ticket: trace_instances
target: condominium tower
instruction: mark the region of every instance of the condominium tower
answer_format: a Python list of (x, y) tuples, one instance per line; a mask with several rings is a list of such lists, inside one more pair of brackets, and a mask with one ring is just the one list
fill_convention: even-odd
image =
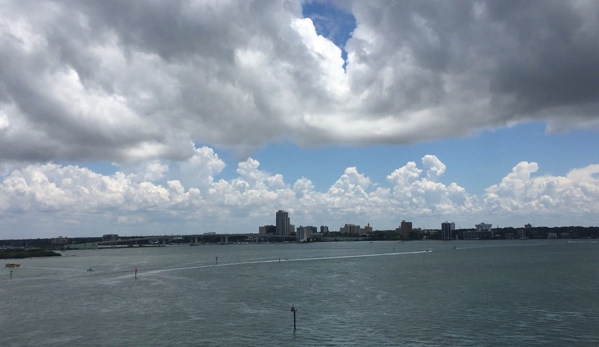
[(444, 222), (443, 224), (442, 222), (441, 235), (441, 239), (444, 240), (452, 240), (454, 236), (455, 225), (453, 222), (449, 223), (450, 222)]
[(290, 220), (288, 216), (288, 212), (281, 210), (280, 210), (276, 212), (276, 235), (290, 235), (291, 230), (290, 224)]

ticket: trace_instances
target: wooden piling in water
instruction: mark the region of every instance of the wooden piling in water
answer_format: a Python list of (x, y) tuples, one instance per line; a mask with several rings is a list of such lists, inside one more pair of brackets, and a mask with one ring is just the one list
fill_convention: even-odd
[(291, 309), (291, 310), (293, 313), (294, 330), (296, 330), (296, 312), (297, 310), (295, 309), (293, 303)]

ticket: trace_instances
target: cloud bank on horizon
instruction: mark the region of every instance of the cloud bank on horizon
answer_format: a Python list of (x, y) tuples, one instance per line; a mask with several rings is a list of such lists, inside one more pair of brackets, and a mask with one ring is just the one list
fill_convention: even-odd
[[(281, 208), (291, 210), (294, 223), (319, 224), (381, 222), (376, 228), (395, 228), (399, 218), (413, 219), (424, 226), (435, 226), (447, 216), (471, 225), (473, 218), (495, 223), (519, 222), (587, 224), (599, 210), (598, 164), (572, 170), (567, 175), (534, 177), (538, 164), (522, 161), (498, 183), (476, 196), (454, 182), (448, 185), (439, 182), (447, 167), (434, 155), (423, 156), (421, 166), (411, 161), (388, 175), (387, 182), (373, 182), (356, 168), (348, 168), (326, 192), (316, 191), (309, 177), (287, 183), (281, 174), (264, 172), (250, 154), (270, 143), (292, 142), (300, 146), (403, 144), (465, 136), (482, 130), (535, 121), (545, 121), (549, 133), (585, 128), (599, 129), (599, 2), (587, 0), (564, 1), (333, 1), (356, 20), (347, 42), (339, 42), (334, 19), (318, 16), (318, 21), (330, 20), (330, 38), (320, 35), (313, 19), (303, 17), (303, 1), (157, 1), (141, 3), (115, 0), (88, 2), (66, 1), (0, 1), (0, 217), (5, 229), (55, 236), (61, 230), (87, 230), (96, 235), (115, 225), (130, 226), (138, 224), (161, 233), (165, 221), (193, 226), (237, 228), (240, 223), (273, 223), (264, 217)], [(212, 148), (231, 150), (244, 159), (237, 167), (237, 179), (215, 179), (225, 165)], [(109, 176), (79, 166), (54, 164), (62, 162), (113, 162), (120, 170)]]
[(185, 160), (193, 155), (193, 142), (234, 150), (244, 157), (270, 142), (291, 141), (302, 146), (383, 144), (404, 144), (467, 135), (480, 130), (537, 120), (545, 121), (550, 132), (599, 126), (599, 21), (599, 4), (595, 1), (458, 1), (454, 2), (390, 1), (338, 1), (339, 6), (353, 15), (357, 24), (346, 42), (336, 44), (317, 33), (311, 18), (302, 18), (302, 1), (157, 1), (143, 4), (114, 0), (97, 2), (59, 1), (2, 1), (0, 7), (0, 160), (44, 162), (58, 160), (132, 162), (149, 159)]
[(388, 174), (386, 183), (374, 182), (354, 167), (348, 167), (326, 192), (316, 191), (310, 179), (304, 177), (293, 183), (285, 182), (283, 176), (259, 170), (259, 162), (251, 158), (238, 164), (238, 177), (227, 181), (213, 179), (226, 165), (211, 148), (203, 147), (194, 151), (194, 156), (185, 162), (169, 163), (154, 161), (129, 173), (120, 170), (112, 175), (103, 175), (79, 166), (51, 164), (32, 164), (11, 172), (0, 185), (0, 211), (7, 233), (4, 237), (18, 237), (23, 234), (46, 237), (58, 234), (95, 235), (118, 230), (127, 235), (217, 231), (222, 232), (257, 232), (258, 225), (274, 224), (274, 211), (284, 209), (289, 211), (293, 223), (304, 225), (329, 225), (331, 231), (346, 223), (365, 224), (371, 222), (377, 230), (395, 229), (401, 219), (411, 220), (419, 227), (438, 227), (441, 221), (449, 219), (464, 227), (472, 227), (475, 221), (493, 222), (495, 226), (505, 221), (536, 224), (561, 222), (567, 225), (580, 225), (579, 220), (590, 220), (599, 213), (599, 164), (573, 170), (565, 176), (531, 177), (539, 168), (535, 162), (521, 162), (497, 184), (488, 187), (482, 196), (471, 195), (455, 182), (448, 185), (439, 182), (447, 167), (434, 155), (423, 156), (420, 165), (410, 162)]

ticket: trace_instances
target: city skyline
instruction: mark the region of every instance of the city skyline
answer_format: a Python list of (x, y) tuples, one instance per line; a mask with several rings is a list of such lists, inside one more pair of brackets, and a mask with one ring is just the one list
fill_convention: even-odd
[(599, 209), (599, 113), (599, 3), (548, 1), (507, 2), (485, 1), (433, 2), (411, 1), (288, 1), (283, 2), (159, 1), (144, 5), (124, 0), (110, 3), (13, 2), (0, 3), (0, 223), (0, 239), (114, 234), (216, 233), (255, 232), (258, 225), (269, 225), (276, 210), (288, 211), (295, 225), (328, 225), (333, 230), (347, 223), (371, 225), (380, 230), (395, 230), (403, 219), (423, 228), (436, 228), (447, 219), (462, 227), (492, 221), (494, 226), (594, 226)]

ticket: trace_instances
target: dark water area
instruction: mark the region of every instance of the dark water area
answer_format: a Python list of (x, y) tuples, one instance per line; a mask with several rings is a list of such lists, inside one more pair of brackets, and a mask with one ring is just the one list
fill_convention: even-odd
[[(557, 240), (514, 241), (338, 242), (333, 243), (181, 246), (65, 252), (63, 257), (23, 259), (19, 269), (2, 268), (0, 272), (0, 346), (376, 346), (599, 346), (599, 243)], [(297, 310), (297, 331), (293, 329), (292, 304)], [(134, 279), (134, 269), (138, 269), (138, 278)]]

